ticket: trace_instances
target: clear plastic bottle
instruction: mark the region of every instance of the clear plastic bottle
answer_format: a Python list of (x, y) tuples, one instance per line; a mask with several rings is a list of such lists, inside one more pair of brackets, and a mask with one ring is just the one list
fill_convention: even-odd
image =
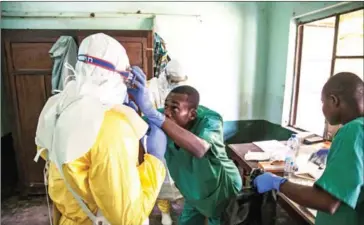
[(288, 151), (285, 157), (285, 158), (284, 177), (289, 179), (296, 170), (296, 158), (298, 154), (298, 151), (300, 146), (300, 142), (298, 138), (297, 138), (295, 134), (292, 134), (292, 135), (287, 142)]

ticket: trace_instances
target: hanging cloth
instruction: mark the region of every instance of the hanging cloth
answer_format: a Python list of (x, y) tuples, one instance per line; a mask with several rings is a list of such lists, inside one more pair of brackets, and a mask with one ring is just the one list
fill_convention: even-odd
[(154, 33), (154, 75), (155, 77), (159, 77), (160, 75), (164, 70), (168, 63), (171, 59), (168, 54), (168, 52), (166, 48), (166, 44), (164, 40), (156, 33)]
[(52, 47), (49, 52), (50, 56), (53, 61), (52, 76), (51, 82), (52, 86), (52, 94), (58, 93), (64, 89), (64, 82), (66, 78), (74, 74), (71, 70), (63, 66), (67, 61), (74, 68), (77, 61), (77, 56), (78, 48), (75, 41), (73, 37), (69, 36), (61, 36)]

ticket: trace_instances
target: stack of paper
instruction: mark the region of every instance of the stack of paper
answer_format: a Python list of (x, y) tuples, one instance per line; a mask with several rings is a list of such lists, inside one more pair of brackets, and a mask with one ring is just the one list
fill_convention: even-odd
[(245, 154), (245, 160), (250, 161), (266, 161), (270, 159), (270, 154), (265, 152), (250, 152), (249, 150), (249, 152)]
[(271, 140), (267, 141), (253, 142), (253, 144), (254, 144), (260, 148), (265, 152), (286, 152), (288, 149), (288, 147), (282, 143), (276, 140)]
[(298, 171), (295, 173), (300, 174), (308, 173), (306, 174), (308, 174), (316, 180), (320, 178), (324, 170), (320, 169), (319, 168), (318, 166), (313, 163), (309, 161), (309, 159), (312, 153), (316, 151), (317, 148), (315, 146), (307, 145), (302, 145), (299, 150), (299, 153), (297, 159), (296, 157), (296, 162), (298, 166)]
[[(309, 161), (311, 154), (321, 148), (322, 144), (320, 145), (301, 145), (298, 152), (298, 157), (296, 158), (296, 162), (298, 166), (298, 171), (295, 173), (299, 175), (306, 173), (308, 174), (316, 180), (323, 174), (323, 170), (318, 168), (318, 166), (313, 163)], [(270, 140), (268, 141), (252, 142), (257, 146), (263, 150), (265, 154), (266, 153), (270, 154), (270, 161), (284, 161), (286, 155), (289, 148), (281, 142), (274, 140)], [(261, 155), (260, 157), (264, 158)], [(252, 157), (253, 158), (256, 156)]]
[(280, 142), (276, 140), (271, 140), (267, 141), (253, 142), (253, 143), (265, 152), (268, 153), (270, 153), (272, 159), (275, 160), (280, 160), (284, 161), (285, 155), (286, 155), (288, 150), (289, 150), (287, 146)]

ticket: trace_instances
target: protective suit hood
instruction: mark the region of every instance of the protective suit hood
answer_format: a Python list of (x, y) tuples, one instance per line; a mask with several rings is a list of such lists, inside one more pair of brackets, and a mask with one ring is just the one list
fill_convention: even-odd
[(186, 81), (188, 78), (184, 71), (183, 66), (180, 65), (179, 61), (175, 60), (171, 60), (167, 65), (165, 69), (165, 74), (169, 82), (178, 83)]
[[(66, 83), (63, 91), (48, 100), (40, 115), (36, 135), (36, 144), (48, 150), (49, 160), (56, 161), (61, 165), (76, 159), (85, 154), (92, 146), (95, 142), (104, 118), (104, 113), (112, 108), (125, 113), (132, 120), (136, 120), (139, 125), (136, 133), (140, 137), (145, 134), (147, 128), (146, 124), (141, 122), (135, 112), (128, 109), (122, 104), (127, 95), (127, 89), (125, 84), (123, 78), (118, 71), (126, 71), (129, 67), (129, 60), (125, 50), (121, 44), (111, 37), (102, 33), (98, 33), (87, 37), (81, 43), (78, 54), (78, 61), (76, 64), (74, 79)], [(113, 65), (114, 69), (106, 68), (94, 63), (93, 58)], [(87, 61), (82, 61), (81, 57), (87, 57)]]

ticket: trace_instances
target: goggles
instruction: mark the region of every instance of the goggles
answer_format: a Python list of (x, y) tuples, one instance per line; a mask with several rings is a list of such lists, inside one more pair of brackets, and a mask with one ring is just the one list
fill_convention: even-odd
[(117, 70), (113, 64), (105, 60), (101, 59), (91, 56), (85, 54), (81, 54), (79, 55), (78, 56), (78, 61), (93, 65), (107, 70), (115, 72), (121, 75), (123, 78), (128, 88), (132, 87), (135, 79), (135, 77), (127, 68), (127, 71), (123, 71)]

